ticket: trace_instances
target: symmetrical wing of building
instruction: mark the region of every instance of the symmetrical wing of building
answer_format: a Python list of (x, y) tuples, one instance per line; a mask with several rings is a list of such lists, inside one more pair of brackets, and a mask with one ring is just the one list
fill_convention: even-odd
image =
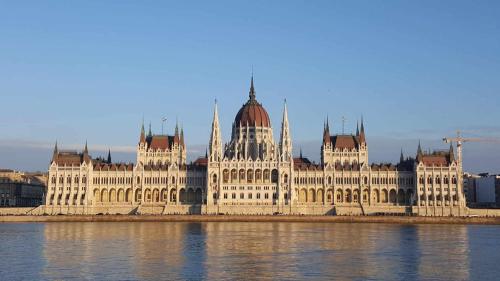
[(113, 214), (117, 213), (162, 214), (186, 214), (190, 213), (215, 214), (380, 214), (459, 215), (464, 212), (465, 198), (463, 194), (461, 161), (455, 157), (453, 146), (447, 151), (424, 152), (419, 144), (415, 158), (401, 158), (398, 164), (369, 164), (368, 159), (368, 145), (363, 120), (355, 135), (331, 135), (328, 120), (324, 125), (320, 164), (313, 163), (302, 156), (294, 158), (292, 152), (292, 142), (286, 102), (284, 106), (279, 138), (275, 139), (268, 113), (257, 100), (252, 76), (248, 100), (238, 112), (232, 125), (231, 138), (228, 143), (223, 143), (217, 105), (215, 103), (208, 153), (191, 164), (187, 164), (183, 130), (176, 127), (174, 135), (157, 135), (152, 133), (150, 128), (147, 135), (142, 125), (138, 146), (136, 164), (112, 163), (110, 154), (107, 159), (92, 159), (85, 144), (84, 152), (60, 151), (56, 144), (49, 170), (49, 177), (43, 212), (47, 214), (71, 213), (76, 214)]

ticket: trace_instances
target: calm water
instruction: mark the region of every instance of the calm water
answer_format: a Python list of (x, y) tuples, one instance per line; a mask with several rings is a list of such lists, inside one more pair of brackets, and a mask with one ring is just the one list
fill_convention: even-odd
[(297, 223), (149, 223), (52, 223), (0, 224), (0, 280), (175, 280), (270, 279), (291, 280), (300, 279), (325, 280), (500, 280), (500, 226), (465, 226), (431, 225), (407, 226), (375, 224), (319, 224)]

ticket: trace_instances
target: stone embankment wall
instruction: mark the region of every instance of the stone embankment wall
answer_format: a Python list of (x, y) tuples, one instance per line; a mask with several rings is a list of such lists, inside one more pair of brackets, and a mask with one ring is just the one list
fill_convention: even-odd
[(361, 216), (394, 215), (398, 216), (409, 215), (425, 217), (500, 217), (500, 209), (488, 209), (448, 208), (444, 209), (440, 208), (423, 208), (399, 206), (364, 206), (356, 205), (334, 206), (324, 206), (320, 205), (314, 206), (296, 206), (284, 208), (280, 208), (272, 205), (265, 205), (257, 207), (251, 207), (227, 205), (208, 207), (205, 205), (145, 205), (135, 206), (129, 205), (117, 206), (71, 207), (55, 207), (43, 205), (35, 208), (0, 208), (0, 216), (45, 215), (159, 215), (221, 215), (244, 216), (263, 216), (276, 215), (299, 216), (329, 216), (333, 215), (342, 216)]
[(285, 216), (241, 216), (233, 215), (229, 216), (217, 215), (170, 215), (166, 216), (158, 215), (100, 215), (96, 216), (88, 215), (72, 215), (70, 216), (60, 215), (58, 216), (0, 216), (0, 223), (3, 222), (243, 222), (250, 223), (275, 222), (298, 223), (378, 223), (401, 224), (456, 224), (460, 225), (471, 224), (481, 224), (500, 225), (500, 217), (422, 217), (400, 216), (295, 216), (291, 215)]

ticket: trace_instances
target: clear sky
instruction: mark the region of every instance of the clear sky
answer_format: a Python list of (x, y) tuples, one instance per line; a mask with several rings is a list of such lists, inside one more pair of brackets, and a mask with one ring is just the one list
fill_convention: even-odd
[[(99, 156), (110, 146), (117, 160), (134, 160), (133, 147), (137, 142), (142, 118), (152, 122), (153, 131), (160, 133), (162, 116), (167, 118), (166, 129), (172, 134), (176, 118), (184, 127), (191, 158), (203, 154), (208, 142), (214, 99), (218, 99), (220, 118), (226, 142), (229, 138), (231, 124), (238, 109), (247, 99), (250, 77), (253, 65), (257, 97), (269, 112), (277, 137), (284, 98), (288, 101), (292, 135), (296, 152), (301, 146), (308, 157), (318, 160), (324, 119), (328, 114), (334, 132), (341, 132), (341, 116), (346, 118), (346, 132), (353, 132), (360, 116), (364, 115), (371, 161), (397, 161), (401, 149), (414, 156), (419, 138), (424, 148), (447, 148), (440, 140), (460, 129), (465, 136), (500, 138), (500, 1), (80, 1), (0, 1), (0, 167), (27, 170), (46, 170), (56, 138), (62, 148), (81, 148), (87, 139), (92, 155)], [(464, 167), (471, 171), (500, 172), (500, 144), (469, 143), (464, 146)]]

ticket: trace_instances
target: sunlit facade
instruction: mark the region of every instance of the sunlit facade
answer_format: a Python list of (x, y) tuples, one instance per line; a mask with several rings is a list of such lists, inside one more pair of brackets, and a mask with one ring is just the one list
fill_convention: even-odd
[(60, 151), (56, 145), (49, 169), (49, 179), (43, 212), (48, 214), (71, 213), (113, 214), (118, 213), (159, 214), (301, 214), (320, 215), (414, 214), (434, 216), (463, 215), (465, 206), (465, 200), (461, 178), (461, 167), (455, 157), (453, 145), (446, 151), (424, 152), (419, 144), (415, 158), (401, 156), (398, 164), (370, 164), (367, 139), (363, 119), (355, 134), (331, 135), (328, 120), (324, 125), (320, 163), (314, 163), (301, 155), (294, 158), (292, 151), (293, 146), (286, 102), (283, 109), (278, 139), (275, 139), (269, 115), (257, 98), (252, 76), (248, 99), (237, 113), (231, 128), (231, 138), (228, 143), (223, 142), (217, 106), (215, 103), (208, 152), (193, 163), (187, 164), (184, 131), (177, 126), (173, 135), (154, 135), (149, 128), (147, 135), (142, 125), (138, 144), (136, 163), (112, 163), (110, 153), (107, 159), (92, 159), (85, 144), (84, 152)]

